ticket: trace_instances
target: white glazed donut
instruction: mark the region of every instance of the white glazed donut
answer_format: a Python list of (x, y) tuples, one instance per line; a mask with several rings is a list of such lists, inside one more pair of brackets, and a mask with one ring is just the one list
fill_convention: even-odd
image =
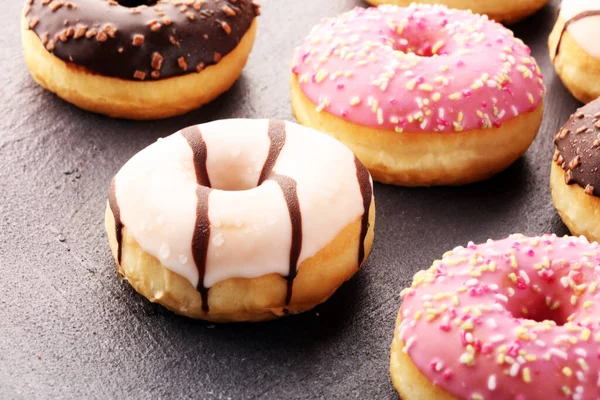
[(373, 236), (374, 211), (372, 197), (372, 182), (367, 170), (345, 146), (326, 135), (289, 122), (262, 120), (225, 120), (190, 127), (156, 142), (134, 156), (117, 174), (111, 185), (106, 222), (112, 250), (120, 273), (144, 296), (184, 315), (215, 321), (262, 320), (304, 311), (327, 299), (341, 284), (355, 273), (369, 253)]

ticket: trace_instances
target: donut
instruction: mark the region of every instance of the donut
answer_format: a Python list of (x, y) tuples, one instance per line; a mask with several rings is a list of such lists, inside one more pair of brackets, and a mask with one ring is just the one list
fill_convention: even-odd
[(412, 5), (407, 8), (388, 6), (367, 9), (357, 8), (336, 18), (323, 20), (296, 50), (292, 64), (291, 83), (292, 107), (298, 121), (307, 126), (332, 135), (346, 144), (368, 168), (375, 180), (403, 186), (458, 185), (485, 179), (506, 168), (526, 151), (537, 134), (542, 119), (544, 86), (541, 73), (527, 46), (504, 27), (481, 16), (465, 11), (451, 10), (442, 6)]
[(260, 321), (305, 311), (328, 299), (341, 284), (355, 274), (371, 251), (375, 212), (371, 177), (368, 171), (345, 146), (328, 136), (296, 124), (280, 121), (239, 119), (218, 121), (186, 128), (145, 148), (128, 161), (116, 175), (110, 186), (106, 216), (106, 228), (119, 275), (126, 279), (137, 292), (179, 314), (215, 322)]
[(600, 250), (597, 242), (590, 243), (583, 237), (557, 237), (553, 235), (531, 237), (512, 235), (505, 239), (477, 245), (470, 242), (466, 248), (458, 247), (447, 253), (427, 270), (416, 273), (411, 287), (404, 290), (391, 350), (391, 378), (402, 399), (471, 400), (498, 399), (532, 400), (561, 399), (583, 400), (600, 398), (600, 304), (598, 294)]
[(33, 77), (40, 85), (80, 108), (112, 117), (144, 120), (165, 118), (185, 113), (212, 100), (231, 87), (241, 73), (253, 45), (256, 32), (256, 18), (259, 14), (259, 6), (248, 0), (118, 0), (27, 0), (22, 21), (22, 43), (26, 62)]
[[(470, 10), (475, 13), (487, 15), (490, 19), (509, 24), (517, 22), (533, 14), (543, 7), (549, 0), (419, 0), (418, 3), (427, 4), (441, 4), (451, 8), (466, 10)], [(385, 4), (389, 4), (406, 7), (413, 3), (413, 0), (365, 0), (369, 3), (376, 6)]]
[(573, 234), (586, 236), (589, 240), (600, 241), (600, 177), (598, 171), (600, 167), (600, 100), (596, 100), (579, 109), (569, 119), (554, 137), (555, 149), (551, 170), (550, 183), (553, 203), (565, 224)]
[(557, 73), (566, 87), (576, 99), (584, 103), (590, 102), (600, 96), (600, 44), (595, 40), (600, 32), (600, 5), (597, 1), (589, 0), (570, 0), (562, 2), (557, 21), (549, 37), (548, 45), (551, 61)]

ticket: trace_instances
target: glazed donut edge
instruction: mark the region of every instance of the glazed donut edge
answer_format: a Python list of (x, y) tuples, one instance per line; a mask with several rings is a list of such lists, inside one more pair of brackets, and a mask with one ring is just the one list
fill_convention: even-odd
[[(303, 92), (296, 76), (291, 74), (291, 97), (292, 109), (296, 118), (301, 124), (331, 135), (349, 147), (369, 170), (374, 180), (384, 183), (405, 186), (432, 186), (441, 185), (458, 186), (487, 179), (507, 168), (526, 152), (537, 135), (543, 116), (543, 101), (532, 111), (517, 116), (498, 127), (457, 132), (438, 133), (434, 132), (402, 133), (363, 126), (344, 120), (325, 111), (317, 112), (315, 104), (310, 101)], [(420, 156), (424, 154), (437, 156)], [(496, 151), (490, 152), (493, 147)]]
[[(219, 282), (210, 288), (207, 295), (209, 311), (203, 311), (202, 295), (187, 279), (163, 266), (159, 260), (144, 251), (127, 228), (123, 226), (121, 263), (117, 257), (118, 248), (114, 216), (108, 204), (105, 216), (105, 225), (110, 247), (116, 263), (118, 275), (125, 280), (139, 293), (152, 302), (157, 303), (178, 314), (193, 318), (216, 322), (254, 322), (270, 320), (307, 311), (324, 302), (346, 281), (350, 279), (360, 268), (356, 256), (360, 243), (361, 217), (346, 226), (335, 238), (312, 257), (307, 259), (299, 265), (297, 275), (294, 279), (291, 301), (286, 305), (287, 280), (282, 276), (275, 273), (255, 278), (230, 278)], [(369, 214), (369, 227), (364, 241), (365, 261), (370, 253), (374, 237), (375, 213), (375, 202), (372, 196)]]

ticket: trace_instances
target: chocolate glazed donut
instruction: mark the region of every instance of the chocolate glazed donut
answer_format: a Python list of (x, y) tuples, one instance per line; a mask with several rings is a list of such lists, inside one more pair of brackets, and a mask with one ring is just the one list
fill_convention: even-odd
[[(227, 89), (239, 75), (251, 48), (254, 37), (254, 20), (259, 14), (259, 6), (250, 0), (119, 0), (28, 0), (24, 10), (23, 35), (26, 59), (35, 79), (51, 91), (83, 108), (113, 116), (146, 119), (153, 119), (185, 112), (209, 101)], [(46, 52), (64, 62), (72, 74), (82, 72), (93, 75), (134, 82), (154, 82), (198, 73), (210, 66), (219, 67), (223, 58), (237, 50), (243, 54), (236, 54), (228, 64), (233, 65), (229, 74), (225, 65), (219, 72), (225, 76), (215, 75), (211, 79), (226, 80), (228, 84), (213, 88), (206, 84), (200, 87), (199, 82), (186, 82), (187, 86), (194, 85), (196, 91), (205, 91), (202, 101), (189, 100), (187, 105), (179, 104), (174, 112), (170, 112), (167, 98), (165, 112), (158, 111), (158, 115), (137, 116), (130, 110), (123, 110), (127, 105), (120, 105), (121, 110), (106, 110), (70, 95), (68, 91), (83, 91), (83, 97), (91, 97), (85, 82), (75, 82), (69, 87), (65, 88), (41, 71), (36, 64), (52, 62), (42, 55), (32, 61), (33, 46), (27, 31), (35, 33)], [(120, 95), (108, 94), (100, 102), (123, 101)], [(130, 102), (143, 100), (143, 95)], [(241, 43), (247, 35), (249, 43)], [(128, 87), (129, 91), (135, 91), (136, 87)], [(162, 86), (157, 90), (169, 90)], [(174, 96), (171, 103), (179, 98)]]

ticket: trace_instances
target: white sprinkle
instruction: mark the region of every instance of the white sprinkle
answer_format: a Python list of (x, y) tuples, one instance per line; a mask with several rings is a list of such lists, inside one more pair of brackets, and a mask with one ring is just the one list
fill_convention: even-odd
[(528, 284), (530, 283), (530, 279), (528, 275), (525, 270), (520, 270), (519, 273), (520, 277), (524, 280), (526, 284)]
[(575, 388), (576, 393), (579, 393), (580, 394), (584, 392), (584, 390), (583, 386), (580, 385)]
[(415, 341), (416, 340), (414, 336), (410, 338), (406, 341), (403, 351), (404, 353), (408, 353), (410, 349), (413, 345)]
[(514, 363), (513, 365), (512, 363), (509, 373), (511, 377), (513, 377), (517, 376), (518, 372), (519, 374), (520, 366), (522, 366), (518, 363)]
[(424, 130), (426, 127), (428, 123), (428, 119), (424, 119), (422, 123), (421, 121), (420, 128), (420, 129)]
[(583, 372), (578, 370), (577, 372), (576, 370), (576, 375), (577, 379), (581, 382), (584, 382), (585, 380), (585, 376)]
[(445, 111), (444, 108), (439, 108), (438, 111), (438, 115), (440, 119), (443, 119), (445, 115)]
[(185, 264), (186, 263), (188, 259), (187, 256), (186, 256), (182, 254), (181, 253), (178, 257), (178, 259), (181, 264)]
[(479, 281), (476, 279), (474, 278), (469, 280), (465, 283), (466, 285), (466, 286), (470, 287), (475, 286), (477, 285)]
[(406, 325), (402, 324), (399, 328), (399, 338), (400, 340), (404, 340), (406, 332), (407, 328), (408, 329)]
[(509, 299), (508, 298), (508, 297), (500, 293), (496, 293), (498, 294), (495, 294), (496, 299), (497, 299), (505, 303), (507, 303)]
[(225, 240), (222, 233), (220, 232), (218, 232), (212, 239), (212, 243), (217, 247), (219, 247), (223, 245), (225, 241)]
[(512, 113), (513, 111), (514, 116), (518, 116), (519, 114), (518, 110), (516, 106), (512, 105), (511, 107)]
[(560, 278), (560, 282), (561, 284), (564, 288), (568, 288), (569, 286), (569, 281), (567, 277), (565, 276), (564, 276)]
[(492, 343), (496, 343), (504, 340), (505, 338), (505, 336), (501, 334), (497, 334), (490, 337), (489, 339)]
[(159, 255), (161, 260), (163, 260), (169, 257), (170, 253), (170, 247), (167, 242), (163, 242), (160, 247), (159, 250)]
[(492, 309), (496, 311), (504, 311), (505, 309), (501, 304), (495, 303), (494, 305), (493, 303)]
[(535, 342), (534, 342), (537, 346), (542, 347), (546, 347), (546, 343), (544, 341), (537, 339), (539, 340), (535, 340)]
[(493, 391), (496, 389), (496, 376), (494, 375), (490, 375), (488, 379), (488, 383), (487, 384), (488, 390)]
[(488, 285), (488, 288), (493, 291), (495, 291), (499, 290), (499, 288), (498, 284), (492, 284)]
[(377, 116), (378, 124), (381, 125), (384, 123), (383, 109), (379, 108), (377, 110)]
[(425, 294), (421, 296), (421, 299), (424, 301), (429, 301), (433, 299), (433, 296), (429, 294)]
[(471, 332), (467, 332), (465, 335), (465, 339), (467, 343), (473, 343), (473, 339), (474, 339), (472, 334)]
[(576, 355), (580, 356), (581, 357), (587, 357), (588, 353), (585, 349), (581, 348), (576, 348), (574, 351)]
[(552, 356), (556, 356), (565, 360), (569, 359), (567, 353), (563, 351), (556, 348), (552, 348), (547, 352)]
[(497, 87), (497, 85), (498, 85), (496, 81), (492, 79), (489, 79), (487, 82), (487, 86), (491, 88)]
[(421, 98), (417, 96), (415, 100), (419, 109), (423, 108), (423, 103)]
[(438, 361), (435, 366), (435, 370), (436, 372), (440, 372), (444, 367), (444, 363), (440, 361)]
[(523, 356), (519, 355), (516, 360), (517, 362), (521, 364), (525, 364), (526, 362), (525, 358)]

